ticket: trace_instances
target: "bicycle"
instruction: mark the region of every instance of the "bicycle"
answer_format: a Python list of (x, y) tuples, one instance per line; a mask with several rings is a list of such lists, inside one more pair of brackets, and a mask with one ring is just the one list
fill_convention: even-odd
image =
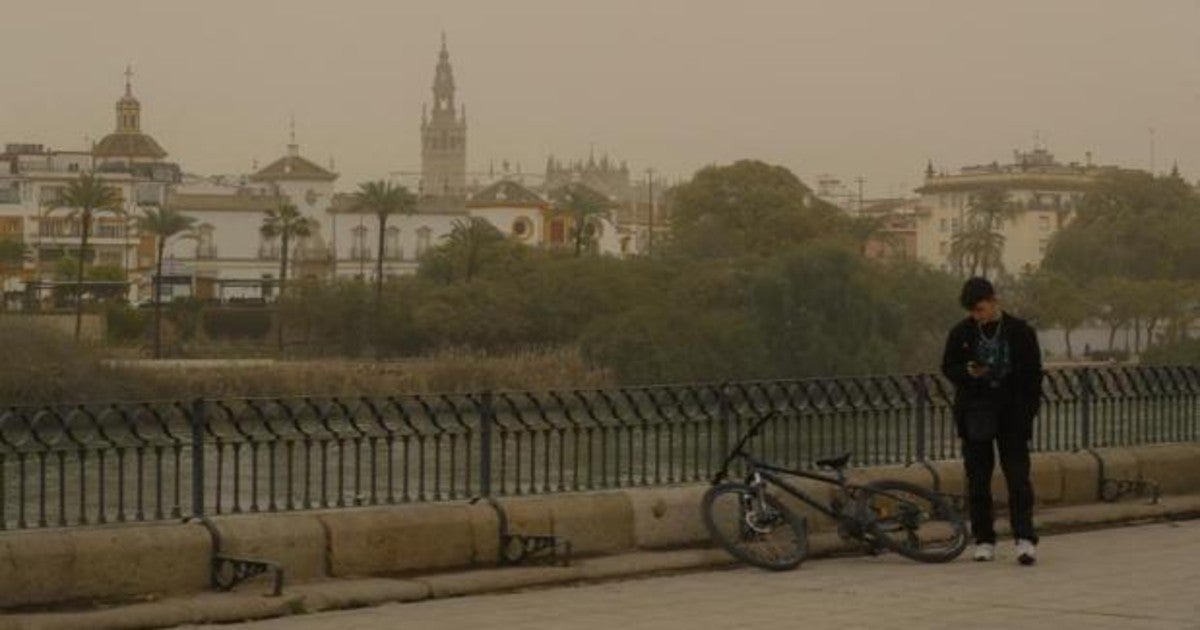
[[(819, 468), (831, 470), (832, 474), (789, 469), (769, 464), (745, 452), (745, 446), (775, 414), (771, 413), (758, 420), (730, 451), (702, 501), (702, 517), (710, 535), (729, 553), (742, 561), (769, 570), (789, 570), (800, 566), (808, 552), (807, 521), (789, 510), (778, 497), (767, 492), (768, 486), (778, 488), (838, 522), (838, 534), (844, 539), (862, 541), (872, 555), (890, 549), (912, 560), (933, 563), (948, 562), (958, 557), (968, 545), (967, 527), (956, 509), (940, 494), (902, 480), (876, 480), (861, 485), (848, 482), (844, 471), (852, 453), (815, 461)], [(800, 477), (836, 486), (839, 492), (826, 504), (788, 483), (780, 475)], [(725, 482), (730, 466), (738, 459), (742, 461), (746, 472), (745, 483)]]

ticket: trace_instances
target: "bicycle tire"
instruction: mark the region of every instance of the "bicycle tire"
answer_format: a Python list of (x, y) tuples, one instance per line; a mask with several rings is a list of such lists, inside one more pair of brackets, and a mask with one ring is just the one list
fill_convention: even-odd
[[(898, 480), (878, 480), (864, 485), (858, 496), (856, 513), (873, 539), (883, 546), (913, 560), (929, 563), (942, 563), (954, 560), (966, 549), (968, 542), (967, 527), (961, 515), (943, 496), (918, 485)], [(914, 525), (937, 522), (924, 531), (915, 531)], [(923, 547), (926, 541), (943, 544), (939, 546)], [(919, 507), (913, 497), (922, 501), (926, 504)], [(910, 495), (906, 499), (901, 494)]]
[[(774, 496), (766, 493), (765, 501), (772, 512), (761, 518), (754, 512), (747, 514), (743, 511), (747, 501), (757, 502), (759, 491), (747, 485), (738, 483), (725, 483), (711, 487), (705, 494), (701, 508), (703, 521), (712, 539), (737, 559), (760, 568), (775, 571), (791, 570), (799, 566), (808, 554), (807, 522), (790, 511)], [(764, 542), (767, 535), (779, 533), (784, 554), (763, 554), (764, 546), (753, 544)], [(725, 505), (730, 497), (734, 502), (732, 506)]]

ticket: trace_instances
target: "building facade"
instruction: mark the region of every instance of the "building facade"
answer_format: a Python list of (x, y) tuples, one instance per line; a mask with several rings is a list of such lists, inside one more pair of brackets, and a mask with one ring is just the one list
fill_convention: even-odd
[(1002, 273), (1015, 277), (1035, 270), (1040, 264), (1051, 238), (1070, 221), (1083, 196), (1101, 174), (1113, 171), (1117, 167), (1092, 165), (1090, 155), (1085, 163), (1060, 164), (1046, 148), (1038, 147), (1028, 152), (1015, 151), (1012, 164), (996, 164), (962, 167), (957, 174), (936, 173), (931, 163), (927, 166), (924, 184), (915, 191), (920, 195), (916, 213), (916, 255), (919, 260), (949, 271), (955, 271), (957, 264), (951, 257), (955, 238), (968, 225), (971, 209), (982, 191), (990, 188), (1001, 189), (1016, 210), (1015, 217), (1003, 223), (998, 232), (1003, 236)]

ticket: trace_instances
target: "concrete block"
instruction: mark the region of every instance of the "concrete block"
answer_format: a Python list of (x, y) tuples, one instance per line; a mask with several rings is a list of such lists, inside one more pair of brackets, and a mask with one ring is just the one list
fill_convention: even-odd
[(317, 515), (310, 513), (286, 513), (282, 514), (260, 514), (217, 517), (212, 519), (220, 535), (223, 555), (259, 559), (277, 562), (283, 567), (285, 578), (289, 583), (324, 578), (327, 574), (328, 561), (326, 529)]
[(911, 465), (895, 465), (864, 468), (858, 468), (847, 471), (847, 477), (852, 483), (863, 484), (879, 480), (897, 480), (911, 483), (923, 488), (933, 489), (933, 475), (927, 467), (919, 464)]
[(1063, 502), (1064, 490), (1064, 479), (1062, 467), (1059, 459), (1055, 454), (1043, 453), (1032, 453), (1031, 458), (1031, 480), (1034, 492), (1035, 504), (1039, 506), (1059, 504)]
[(967, 490), (964, 466), (962, 460), (937, 460), (929, 463), (935, 472), (938, 484), (937, 488), (941, 493), (966, 496)]
[(464, 567), (476, 563), (475, 536), (469, 507), (465, 505), (422, 504), (397, 507), (330, 511), (317, 514), (328, 533), (329, 576), (336, 577), (381, 575)]
[(674, 487), (632, 489), (623, 492), (630, 503), (633, 515), (634, 543), (638, 549), (667, 549), (707, 544), (709, 540), (709, 535), (703, 523), (700, 510), (703, 496), (711, 486), (706, 483)]
[(554, 535), (570, 540), (573, 554), (585, 555), (594, 554), (609, 554), (634, 549), (634, 519), (632, 506), (627, 495), (621, 492), (560, 495), (550, 501)]
[(612, 553), (632, 549), (634, 545), (633, 509), (629, 499), (624, 492), (587, 493), (505, 498), (498, 500), (508, 516), (510, 533), (526, 535), (552, 535), (564, 538), (571, 543), (572, 553), (582, 555)]
[(118, 525), (68, 530), (38, 530), (9, 532), (0, 537), (0, 608), (92, 599), (109, 599), (194, 592), (208, 588), (210, 573), (211, 537), (200, 525), (160, 524)]
[[(822, 512), (782, 490), (777, 490), (773, 492), (788, 509), (798, 516), (807, 519), (808, 531), (810, 535), (814, 533), (835, 531), (837, 527), (837, 522)], [(823, 505), (828, 507), (831, 500), (838, 494), (837, 486), (805, 478), (790, 477), (785, 480), (797, 489)]]
[(1127, 448), (1098, 448), (1093, 451), (1102, 459), (1101, 473), (1105, 478), (1116, 479), (1127, 479), (1131, 480), (1140, 478), (1141, 473), (1137, 457)]
[(497, 564), (499, 553), (499, 516), (493, 507), (485, 502), (480, 502), (467, 507), (468, 518), (472, 534), (474, 554), (472, 565), (477, 566), (492, 566)]
[(1163, 494), (1180, 494), (1200, 491), (1200, 449), (1190, 444), (1163, 444), (1157, 445), (1135, 447), (1128, 450), (1137, 461), (1141, 478), (1158, 482)]
[(1099, 463), (1092, 454), (1085, 452), (1055, 453), (1050, 455), (1057, 459), (1062, 476), (1062, 495), (1060, 503), (1064, 505), (1075, 505), (1093, 503), (1098, 500), (1099, 468)]

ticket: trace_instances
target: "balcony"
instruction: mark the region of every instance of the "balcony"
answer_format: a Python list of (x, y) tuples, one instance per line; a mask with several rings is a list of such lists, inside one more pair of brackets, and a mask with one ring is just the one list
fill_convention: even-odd
[(278, 260), (280, 257), (280, 249), (278, 244), (268, 244), (266, 245), (260, 245), (258, 252), (258, 258), (262, 260)]
[(218, 255), (217, 245), (209, 243), (211, 244), (201, 244), (197, 246), (196, 253), (196, 259), (215, 259)]
[(373, 260), (371, 249), (367, 247), (356, 247), (351, 248), (349, 259), (353, 261), (366, 261)]

